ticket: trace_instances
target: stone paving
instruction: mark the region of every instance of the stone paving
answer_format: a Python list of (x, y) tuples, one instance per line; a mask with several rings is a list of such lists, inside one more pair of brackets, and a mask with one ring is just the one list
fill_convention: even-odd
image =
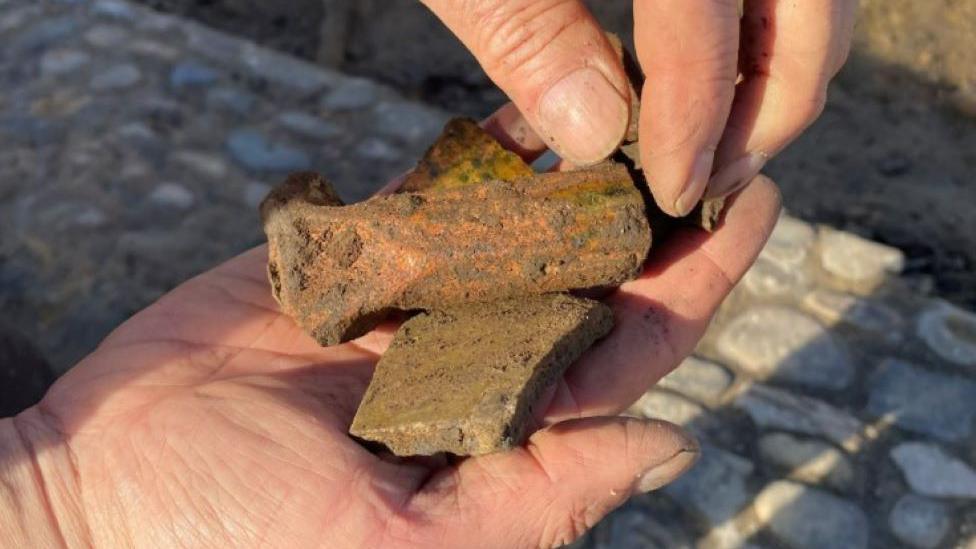
[[(439, 131), (446, 114), (405, 100), (375, 83), (324, 70), (188, 22), (116, 0), (0, 0), (0, 311), (34, 341), (61, 372), (90, 350), (111, 328), (184, 279), (262, 240), (254, 207), (274, 182), (291, 169), (316, 169), (337, 182), (345, 199), (361, 199), (390, 177), (408, 168)], [(960, 547), (976, 549), (976, 314), (918, 294), (898, 273), (906, 261), (900, 251), (785, 215), (759, 261), (725, 304), (695, 356), (632, 407), (632, 414), (670, 419), (691, 429), (702, 440), (703, 456), (691, 474), (659, 493), (634, 498), (574, 545), (579, 548), (628, 547)]]

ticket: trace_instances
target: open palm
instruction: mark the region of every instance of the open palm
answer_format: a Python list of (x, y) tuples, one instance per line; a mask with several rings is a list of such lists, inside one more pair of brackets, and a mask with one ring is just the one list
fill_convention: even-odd
[(439, 458), (405, 460), (369, 452), (346, 434), (376, 362), (392, 337), (393, 326), (385, 326), (356, 341), (323, 349), (278, 311), (265, 278), (266, 248), (258, 248), (184, 284), (120, 327), (90, 356), (59, 381), (40, 405), (17, 418), (23, 433), (55, 433), (53, 451), (65, 451), (73, 468), (62, 489), (85, 534), (95, 546), (228, 547), (553, 546), (573, 540), (633, 493), (656, 488), (681, 474), (694, 461), (695, 442), (667, 423), (614, 417), (691, 352), (718, 304), (752, 262), (772, 228), (780, 205), (774, 184), (760, 177), (735, 200), (721, 229), (711, 236), (689, 229), (658, 248), (644, 275), (608, 297), (618, 323), (612, 334), (573, 366), (551, 395), (543, 429), (535, 433), (524, 448), (508, 453), (463, 460)]

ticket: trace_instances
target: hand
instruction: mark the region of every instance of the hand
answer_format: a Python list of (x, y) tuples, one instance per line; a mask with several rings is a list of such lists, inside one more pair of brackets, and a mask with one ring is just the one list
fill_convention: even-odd
[[(771, 182), (761, 177), (735, 199), (720, 230), (710, 236), (690, 228), (657, 249), (644, 275), (607, 298), (618, 320), (614, 332), (574, 366), (552, 392), (544, 427), (514, 452), (462, 460), (397, 458), (371, 454), (345, 434), (377, 360), (391, 340), (394, 326), (385, 326), (356, 341), (322, 349), (277, 310), (265, 276), (266, 248), (258, 248), (182, 285), (115, 331), (96, 351), (56, 383), (43, 402), (14, 419), (0, 422), (0, 502), (0, 533), (20, 525), (34, 546), (59, 543), (69, 546), (152, 547), (521, 547), (554, 546), (571, 541), (631, 495), (659, 488), (688, 469), (697, 455), (697, 444), (677, 427), (663, 422), (614, 417), (692, 351), (716, 307), (756, 257), (777, 218), (780, 196)], [(491, 119), (490, 127), (503, 140), (514, 141), (524, 128), (506, 124), (504, 113)]]
[[(638, 59), (646, 74), (639, 128), (642, 162), (654, 196), (662, 210), (681, 217), (689, 212), (707, 190), (708, 196), (725, 196), (756, 177), (767, 160), (781, 151), (821, 114), (828, 84), (847, 58), (855, 17), (857, 0), (810, 0), (791, 2), (769, 0), (634, 0), (635, 38)], [(599, 26), (580, 0), (423, 0), (474, 54), (490, 77), (505, 92), (552, 149), (568, 161), (583, 165), (602, 159), (619, 145), (629, 122), (629, 85), (620, 63)], [(745, 5), (740, 19), (739, 4)]]

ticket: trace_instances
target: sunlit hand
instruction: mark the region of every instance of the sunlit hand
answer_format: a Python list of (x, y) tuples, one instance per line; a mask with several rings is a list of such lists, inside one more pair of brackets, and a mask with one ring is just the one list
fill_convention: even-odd
[[(0, 507), (0, 533), (19, 524), (34, 536), (32, 546), (163, 547), (549, 547), (573, 540), (632, 494), (655, 489), (679, 476), (693, 463), (698, 446), (678, 428), (667, 423), (614, 417), (691, 352), (716, 307), (754, 259), (773, 226), (780, 204), (774, 184), (760, 177), (733, 204), (721, 229), (712, 236), (690, 229), (657, 248), (644, 275), (607, 298), (618, 320), (614, 332), (573, 367), (551, 395), (545, 427), (514, 452), (463, 460), (437, 458), (404, 460), (368, 452), (345, 434), (377, 360), (390, 341), (393, 327), (386, 326), (356, 341), (322, 349), (276, 309), (265, 276), (266, 248), (256, 249), (190, 281), (128, 321), (54, 386), (42, 403), (13, 420), (0, 421)], [(504, 116), (491, 121), (492, 132), (509, 141), (524, 128)], [(18, 512), (47, 518), (47, 526), (33, 525)]]
[[(825, 101), (827, 85), (847, 58), (855, 19), (857, 0), (633, 0), (636, 55), (647, 76), (641, 96), (643, 106), (639, 123), (642, 161), (659, 207), (675, 215), (686, 215), (708, 189), (709, 195), (724, 196), (753, 179), (769, 158), (777, 154), (819, 116)], [(422, 0), (474, 54), (492, 80), (511, 98), (546, 142), (565, 159), (584, 165), (601, 159), (618, 146), (628, 125), (630, 92), (624, 71), (597, 22), (580, 0)]]

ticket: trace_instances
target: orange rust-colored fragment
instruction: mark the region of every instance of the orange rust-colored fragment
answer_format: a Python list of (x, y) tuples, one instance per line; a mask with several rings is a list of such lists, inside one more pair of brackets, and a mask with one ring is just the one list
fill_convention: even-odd
[(505, 149), (473, 120), (464, 118), (457, 118), (449, 121), (442, 134), (413, 171), (407, 176), (399, 192), (416, 192), (439, 188), (449, 189), (493, 181), (514, 181), (532, 176), (534, 172), (518, 155)]
[(435, 309), (455, 304), (596, 287), (616, 286), (635, 277), (640, 271), (652, 241), (643, 198), (623, 165), (609, 163), (577, 171), (537, 175), (513, 182), (491, 181), (469, 188), (435, 188), (421, 192), (378, 197), (342, 208), (308, 200), (328, 193), (300, 190), (300, 183), (320, 185), (320, 178), (291, 179), (262, 204), (263, 223), (269, 239), (269, 270), (275, 294), (283, 310), (325, 346), (345, 341), (369, 331), (389, 310)]

